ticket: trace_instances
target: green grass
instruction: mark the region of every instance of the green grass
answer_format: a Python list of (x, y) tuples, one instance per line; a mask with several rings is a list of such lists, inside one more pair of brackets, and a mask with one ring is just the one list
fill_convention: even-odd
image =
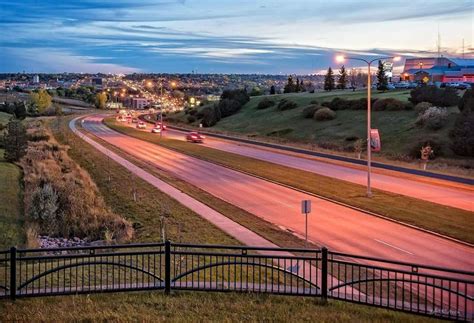
[(4, 112), (0, 112), (0, 123), (6, 125), (11, 117), (13, 116)]
[(191, 144), (183, 141), (164, 138), (160, 141), (159, 137), (115, 122), (114, 118), (109, 118), (104, 122), (111, 128), (128, 135), (173, 149), (186, 154), (231, 167), (235, 169), (266, 178), (284, 184), (323, 196), (395, 219), (403, 222), (421, 227), (465, 241), (474, 243), (474, 218), (472, 212), (441, 205), (401, 195), (374, 189), (374, 195), (371, 199), (366, 197), (366, 188), (360, 185), (305, 171), (296, 169), (210, 148), (200, 145)]
[(138, 292), (134, 293), (37, 298), (33, 299), (20, 299), (14, 302), (6, 301), (0, 302), (0, 310), (3, 321), (58, 321), (62, 322), (77, 321), (95, 322), (100, 321), (135, 322), (160, 322), (164, 321), (183, 322), (314, 322), (422, 322), (431, 320), (425, 317), (411, 315), (399, 312), (331, 300), (325, 305), (318, 303), (317, 299), (311, 298), (265, 295), (224, 293), (197, 293), (178, 292), (168, 296), (160, 292)]
[(23, 226), (22, 207), (22, 191), (20, 183), (21, 177), (21, 169), (14, 164), (6, 162), (3, 158), (4, 151), (0, 148), (0, 249), (5, 249), (12, 246), (24, 244), (25, 239)]

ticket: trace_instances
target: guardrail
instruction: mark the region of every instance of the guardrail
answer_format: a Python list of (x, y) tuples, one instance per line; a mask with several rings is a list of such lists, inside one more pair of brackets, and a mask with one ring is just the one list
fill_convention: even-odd
[(140, 290), (162, 290), (166, 293), (176, 290), (265, 293), (314, 297), (324, 300), (330, 298), (441, 318), (469, 321), (474, 319), (474, 272), (449, 269), (334, 252), (323, 249), (267, 248), (236, 246), (180, 244), (168, 242), (162, 243), (43, 249), (12, 249), (0, 252), (0, 298), (15, 298), (90, 293), (135, 291)]

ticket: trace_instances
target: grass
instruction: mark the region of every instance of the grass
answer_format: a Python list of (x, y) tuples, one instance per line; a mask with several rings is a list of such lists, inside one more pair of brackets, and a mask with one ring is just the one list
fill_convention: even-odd
[(175, 150), (180, 152), (239, 170), (326, 197), (407, 223), (421, 227), (465, 241), (474, 243), (474, 220), (472, 212), (441, 205), (401, 195), (374, 189), (374, 195), (371, 199), (366, 197), (366, 190), (364, 186), (347, 182), (317, 174), (247, 157), (181, 141), (164, 138), (160, 141), (159, 137), (117, 123), (112, 117), (105, 121), (107, 125), (122, 133)]
[(4, 112), (0, 112), (0, 123), (6, 125), (9, 121), (9, 119), (13, 116)]
[(6, 162), (3, 158), (4, 151), (0, 148), (0, 234), (0, 250), (16, 245), (21, 245), (24, 243), (25, 239), (23, 227), (22, 206), (22, 190), (20, 182), (21, 180), (21, 169), (14, 164)]
[[(221, 120), (208, 130), (226, 133), (244, 134), (252, 137), (301, 144), (314, 144), (320, 147), (342, 152), (352, 152), (354, 145), (354, 138), (366, 138), (366, 111), (341, 110), (336, 112), (337, 116), (334, 120), (326, 121), (318, 121), (303, 118), (301, 113), (305, 106), (309, 105), (311, 101), (315, 100), (319, 103), (331, 100), (336, 97), (348, 99), (355, 99), (366, 97), (366, 91), (351, 92), (347, 91), (337, 91), (326, 93), (297, 93), (252, 97), (248, 103), (236, 114)], [(396, 111), (372, 111), (372, 127), (380, 130), (382, 144), (382, 152), (375, 155), (384, 158), (407, 161), (412, 159), (413, 151), (418, 151), (422, 145), (421, 141), (432, 140), (442, 147), (435, 152), (436, 158), (433, 163), (446, 163), (450, 165), (472, 168), (473, 159), (456, 157), (451, 150), (449, 132), (453, 126), (459, 111), (456, 107), (450, 107), (448, 121), (442, 129), (436, 131), (414, 125), (418, 114), (414, 110)], [(284, 98), (291, 100), (298, 104), (297, 108), (279, 112), (275, 106), (261, 110), (257, 109), (258, 103), (265, 97), (270, 98), (276, 102)], [(372, 94), (377, 98), (385, 98), (392, 97), (406, 102), (409, 96), (409, 90)], [(187, 123), (187, 116), (183, 111), (176, 115), (171, 115), (171, 119), (176, 119), (183, 123)], [(191, 125), (198, 125), (198, 121)]]
[(309, 298), (250, 294), (181, 292), (166, 296), (161, 292), (141, 292), (135, 293), (40, 298), (34, 299), (23, 299), (12, 302), (6, 301), (0, 302), (0, 310), (3, 321), (51, 321), (52, 317), (56, 321), (81, 321), (154, 322), (158, 321), (189, 322), (299, 322), (303, 321), (308, 322), (370, 322), (424, 322), (430, 320), (425, 317), (416, 316), (394, 311), (335, 301), (330, 301), (325, 305), (320, 304), (315, 298)]

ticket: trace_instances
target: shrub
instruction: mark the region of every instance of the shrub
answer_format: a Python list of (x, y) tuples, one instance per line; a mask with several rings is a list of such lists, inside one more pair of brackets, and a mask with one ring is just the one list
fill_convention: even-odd
[(318, 101), (316, 100), (312, 100), (311, 99), (310, 104), (318, 104)]
[(421, 151), (422, 147), (425, 147), (429, 145), (433, 149), (433, 153), (431, 157), (433, 159), (438, 156), (442, 156), (444, 152), (443, 151), (443, 145), (439, 142), (437, 138), (429, 138), (421, 140), (420, 140), (411, 145), (408, 151), (408, 155), (412, 158), (417, 158), (417, 159), (421, 158)]
[(405, 105), (405, 110), (413, 110), (414, 108), (414, 107), (413, 103), (409, 102), (405, 102), (404, 107)]
[(37, 222), (43, 227), (46, 232), (50, 232), (55, 230), (54, 226), (57, 221), (57, 212), (59, 208), (58, 203), (58, 196), (56, 192), (50, 184), (46, 183), (41, 187), (37, 187), (33, 193), (30, 208), (28, 213), (31, 219), (35, 220)]
[(268, 98), (264, 98), (258, 103), (257, 108), (258, 109), (266, 109), (270, 107), (275, 105), (275, 101), (272, 100)]
[(426, 110), (433, 106), (431, 103), (427, 102), (421, 102), (417, 104), (416, 105), (414, 108), (415, 110), (418, 114), (423, 114)]
[(460, 111), (464, 112), (465, 111), (470, 112), (468, 113), (474, 112), (474, 88), (470, 87), (472, 88), (466, 90), (463, 96), (460, 100), (458, 106)]
[(197, 114), (197, 110), (195, 109), (191, 109), (189, 112), (190, 115), (195, 116)]
[(349, 109), (351, 104), (348, 100), (337, 97), (332, 100), (333, 101), (327, 102), (323, 102), (322, 105), (333, 110), (344, 110)]
[(187, 119), (188, 123), (192, 123), (196, 121), (196, 118), (195, 117), (190, 115), (190, 116), (187, 117)]
[(211, 127), (215, 125), (220, 119), (220, 110), (219, 110), (217, 105), (213, 105), (215, 106), (205, 108), (200, 112), (203, 114), (202, 123), (204, 127)]
[(420, 114), (416, 121), (416, 125), (424, 125), (430, 129), (435, 130), (441, 129), (445, 125), (447, 121), (448, 115), (447, 109), (443, 108), (435, 107), (430, 107), (422, 114)]
[(323, 107), (314, 104), (312, 105), (307, 106), (302, 110), (302, 114), (303, 118), (313, 118), (315, 112)]
[(48, 141), (50, 137), (48, 134), (42, 131), (35, 131), (34, 133), (28, 134), (28, 141), (38, 142), (39, 141)]
[(373, 109), (376, 111), (386, 111), (384, 110), (391, 111), (398, 111), (406, 109), (404, 103), (396, 99), (391, 98), (387, 98), (385, 99), (380, 99), (374, 102)]
[(221, 120), (220, 119), (220, 118), (224, 118), (232, 115), (239, 111), (241, 109), (242, 105), (238, 100), (232, 99), (222, 99), (219, 103), (215, 109), (218, 109), (220, 113), (220, 117), (217, 121)]
[(335, 119), (336, 117), (336, 113), (332, 110), (328, 108), (321, 108), (314, 113), (314, 119), (318, 121), (322, 121)]
[(474, 112), (464, 111), (457, 118), (453, 128), (450, 133), (450, 136), (452, 140), (451, 148), (455, 154), (462, 156), (467, 156), (474, 157)]
[(421, 102), (429, 102), (437, 106), (441, 106), (445, 107), (458, 105), (459, 97), (456, 90), (452, 88), (446, 88), (442, 89), (435, 86), (421, 86), (414, 89), (410, 92), (410, 97), (409, 99), (413, 104), (417, 104)]
[(286, 99), (282, 99), (279, 103), (277, 107), (278, 110), (281, 111), (288, 110), (292, 109), (297, 108), (297, 104), (294, 102), (290, 100)]
[(220, 98), (221, 100), (228, 99), (235, 100), (239, 102), (241, 106), (242, 106), (247, 103), (250, 99), (249, 95), (247, 94), (246, 90), (237, 89), (235, 90), (224, 90)]

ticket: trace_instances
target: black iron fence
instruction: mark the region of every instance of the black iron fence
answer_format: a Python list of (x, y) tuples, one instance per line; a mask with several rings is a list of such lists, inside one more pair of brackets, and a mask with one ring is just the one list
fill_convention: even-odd
[(107, 292), (147, 290), (163, 290), (166, 294), (173, 290), (181, 290), (249, 292), (309, 296), (325, 299), (331, 298), (437, 317), (468, 321), (474, 319), (474, 272), (470, 272), (332, 252), (324, 248), (320, 250), (233, 246), (180, 244), (167, 243), (139, 244), (47, 249), (12, 249), (8, 251), (0, 251), (0, 298), (9, 298)]

